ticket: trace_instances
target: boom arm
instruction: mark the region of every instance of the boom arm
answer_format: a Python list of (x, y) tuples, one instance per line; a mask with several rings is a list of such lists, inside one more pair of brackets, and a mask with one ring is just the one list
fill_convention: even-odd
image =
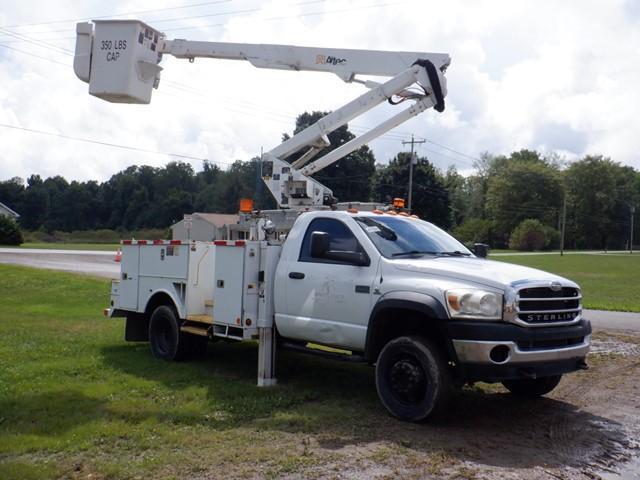
[[(89, 84), (89, 93), (111, 102), (126, 103), (150, 103), (152, 89), (159, 86), (162, 54), (168, 54), (192, 61), (196, 58), (208, 58), (244, 60), (259, 68), (329, 72), (336, 74), (344, 81), (362, 83), (370, 90), (329, 114), (265, 154), (262, 177), (281, 208), (318, 206), (334, 202), (331, 190), (309, 176), (342, 158), (371, 140), (429, 108), (434, 107), (439, 111), (443, 111), (446, 92), (444, 72), (450, 63), (449, 55), (435, 53), (399, 52), (303, 47), (281, 45), (205, 42), (182, 40), (167, 40), (163, 34), (137, 20), (107, 20), (88, 23), (78, 23), (74, 69), (78, 77)], [(310, 160), (330, 144), (326, 135), (395, 95), (401, 100), (412, 100), (414, 104), (356, 138), (309, 164)], [(356, 75), (392, 77), (382, 84), (356, 79)], [(304, 149), (308, 149), (291, 165), (284, 159)], [(421, 91), (408, 90), (413, 85), (417, 85)]]
[[(169, 54), (177, 58), (184, 58), (192, 60), (196, 58), (208, 58), (238, 60), (246, 60), (256, 67), (261, 68), (303, 71), (332, 72), (348, 83), (357, 75), (394, 76), (407, 68), (418, 58), (424, 58), (425, 53), (407, 52), (395, 52), (326, 48), (302, 47), (285, 45), (208, 42), (181, 40), (166, 40), (161, 48), (161, 52)], [(450, 61), (448, 54), (428, 54), (436, 65), (440, 67), (448, 65)]]

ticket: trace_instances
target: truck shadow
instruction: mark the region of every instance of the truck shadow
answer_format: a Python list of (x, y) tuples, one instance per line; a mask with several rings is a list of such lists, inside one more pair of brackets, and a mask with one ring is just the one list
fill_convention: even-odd
[[(496, 389), (490, 392), (474, 388), (467, 388), (453, 396), (447, 412), (438, 420), (420, 424), (407, 424), (391, 418), (378, 401), (375, 389), (374, 372), (371, 367), (326, 360), (288, 352), (280, 352), (277, 367), (279, 385), (275, 388), (261, 389), (256, 387), (257, 346), (249, 344), (230, 344), (219, 342), (210, 346), (206, 359), (191, 363), (170, 363), (152, 359), (147, 344), (110, 346), (102, 350), (103, 360), (108, 366), (128, 374), (163, 383), (172, 389), (183, 389), (193, 385), (205, 386), (211, 415), (170, 414), (174, 423), (202, 424), (214, 429), (231, 429), (246, 425), (252, 428), (310, 435), (320, 449), (335, 451), (371, 443), (382, 443), (405, 454), (430, 455), (436, 454), (484, 465), (517, 468), (607, 465), (612, 458), (621, 458), (631, 442), (620, 423), (582, 410), (567, 402), (551, 398), (523, 400)], [(130, 420), (141, 420), (155, 413), (137, 409)]]

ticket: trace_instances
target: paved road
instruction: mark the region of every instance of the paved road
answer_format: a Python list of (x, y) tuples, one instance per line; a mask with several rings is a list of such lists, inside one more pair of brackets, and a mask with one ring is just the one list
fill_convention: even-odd
[[(512, 256), (528, 256), (551, 255), (561, 256), (559, 251), (545, 251), (523, 252), (519, 251), (505, 252), (499, 252), (493, 253), (489, 250), (489, 257)], [(592, 250), (586, 251), (575, 251), (564, 251), (564, 255), (604, 255), (609, 256), (632, 255), (626, 250), (622, 250), (596, 251)], [(634, 250), (633, 255), (638, 255), (640, 252)]]
[(589, 320), (596, 329), (601, 328), (621, 330), (627, 330), (640, 331), (640, 313), (593, 310), (585, 310), (583, 312), (584, 317)]
[(0, 263), (16, 264), (40, 268), (82, 273), (109, 278), (118, 278), (120, 265), (114, 261), (115, 252), (101, 251), (64, 250), (0, 248)]
[[(29, 249), (22, 249), (0, 248), (0, 263), (6, 263), (24, 265), (33, 267), (84, 273), (109, 278), (117, 278), (119, 274), (119, 264), (114, 261), (114, 252), (100, 251)], [(628, 330), (640, 331), (640, 313), (618, 312), (591, 310), (584, 310), (584, 316), (597, 328)]]

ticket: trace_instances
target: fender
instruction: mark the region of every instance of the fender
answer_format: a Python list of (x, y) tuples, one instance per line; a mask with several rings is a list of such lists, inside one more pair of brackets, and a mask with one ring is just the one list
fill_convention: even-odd
[[(175, 308), (180, 319), (184, 319), (186, 314), (184, 304), (177, 298), (176, 293), (166, 289), (158, 289), (153, 292), (146, 301), (143, 312), (147, 312), (149, 305), (152, 301), (157, 295), (162, 294), (167, 295), (171, 300)], [(149, 312), (150, 315), (153, 312)]]
[(149, 341), (149, 333), (148, 333), (150, 317), (160, 294), (165, 299), (159, 304), (167, 304), (166, 297), (171, 302), (178, 313), (178, 318), (183, 318), (183, 313), (179, 310), (184, 310), (184, 306), (178, 302), (175, 294), (165, 289), (160, 289), (153, 292), (146, 301), (143, 312), (120, 311), (126, 317), (125, 328), (125, 341)]
[(408, 291), (393, 291), (382, 296), (377, 302), (371, 312), (368, 324), (366, 341), (365, 346), (365, 358), (370, 362), (375, 362), (375, 353), (374, 336), (378, 314), (387, 309), (397, 309), (399, 308), (409, 310), (419, 313), (433, 320), (438, 330), (447, 341), (446, 349), (449, 354), (453, 353), (453, 348), (444, 328), (443, 322), (448, 321), (448, 315), (446, 310), (442, 303), (431, 295)]

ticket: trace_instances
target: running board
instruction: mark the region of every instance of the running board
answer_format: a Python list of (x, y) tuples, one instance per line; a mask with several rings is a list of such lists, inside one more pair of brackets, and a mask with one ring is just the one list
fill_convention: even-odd
[(209, 337), (209, 327), (204, 327), (188, 325), (187, 325), (180, 327), (180, 331), (183, 332), (200, 336)]
[(212, 315), (202, 314), (199, 314), (195, 315), (187, 315), (186, 318), (187, 321), (200, 323), (209, 325), (213, 325), (213, 317)]
[(329, 359), (353, 363), (362, 363), (366, 361), (362, 355), (352, 354), (351, 355), (338, 353), (331, 351), (325, 351), (318, 348), (312, 348), (299, 344), (285, 341), (278, 344), (278, 348), (284, 349), (297, 352)]

